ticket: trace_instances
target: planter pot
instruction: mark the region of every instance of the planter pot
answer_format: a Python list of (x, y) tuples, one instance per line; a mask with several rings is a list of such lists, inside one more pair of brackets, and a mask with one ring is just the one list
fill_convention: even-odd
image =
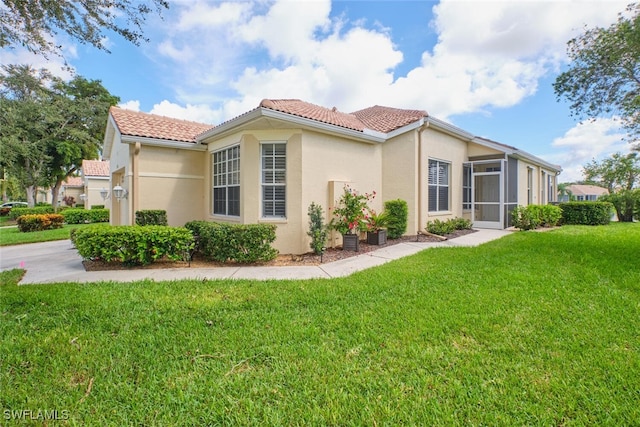
[(383, 245), (387, 243), (387, 231), (386, 229), (382, 229), (375, 232), (367, 232), (367, 243), (373, 245)]
[(359, 236), (356, 234), (343, 234), (343, 250), (355, 251), (359, 251)]

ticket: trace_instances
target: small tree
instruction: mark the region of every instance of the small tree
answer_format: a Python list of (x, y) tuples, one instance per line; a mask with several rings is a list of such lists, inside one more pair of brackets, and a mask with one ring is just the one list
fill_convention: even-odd
[(322, 207), (314, 202), (312, 202), (308, 208), (309, 224), (309, 230), (306, 234), (312, 238), (310, 245), (311, 248), (315, 254), (320, 255), (323, 251), (329, 232), (328, 227), (324, 222), (324, 213)]
[(400, 237), (407, 231), (408, 213), (408, 206), (406, 201), (399, 199), (395, 200), (390, 200), (384, 203), (384, 209), (388, 216), (387, 229), (388, 237), (391, 239), (395, 239)]
[(616, 153), (610, 157), (598, 162), (594, 160), (583, 167), (583, 173), (587, 181), (593, 183), (606, 187), (609, 191), (609, 195), (601, 198), (601, 200), (611, 202), (616, 210), (619, 222), (633, 222), (634, 210), (639, 193), (634, 189), (640, 182), (640, 159), (637, 152), (626, 154)]

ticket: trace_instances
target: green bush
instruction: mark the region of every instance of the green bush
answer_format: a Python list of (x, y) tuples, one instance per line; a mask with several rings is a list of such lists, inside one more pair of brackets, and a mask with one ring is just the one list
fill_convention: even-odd
[(90, 209), (105, 209), (105, 205), (92, 205)]
[(388, 216), (387, 233), (387, 237), (391, 239), (396, 239), (402, 236), (407, 231), (408, 215), (408, 206), (406, 201), (399, 199), (386, 201), (384, 204), (384, 210)]
[(251, 224), (245, 225), (208, 222), (204, 221), (191, 221), (184, 226), (193, 232), (197, 239), (197, 245), (196, 250), (207, 259), (219, 262), (228, 262), (249, 263), (273, 260), (279, 252), (270, 246), (276, 239), (275, 231), (277, 226), (270, 224)]
[(310, 247), (315, 254), (322, 254), (329, 232), (328, 226), (324, 222), (324, 213), (322, 207), (314, 202), (312, 202), (308, 208), (309, 224), (309, 230), (306, 234), (311, 237)]
[(437, 219), (427, 222), (427, 226), (426, 228), (429, 233), (440, 235), (445, 235), (450, 234), (457, 230), (471, 229), (472, 225), (471, 221), (467, 219), (458, 217), (444, 221)]
[(119, 261), (126, 265), (145, 265), (165, 257), (171, 260), (187, 260), (194, 245), (192, 232), (183, 227), (153, 226), (144, 227), (134, 226), (112, 226), (100, 224), (74, 230), (71, 234), (71, 240), (83, 259), (96, 260), (102, 260), (108, 262)]
[(50, 214), (54, 213), (54, 209), (50, 204), (45, 206), (39, 206), (32, 208), (12, 208), (9, 214), (9, 217), (14, 220), (23, 215), (37, 215)]
[(137, 225), (143, 226), (156, 225), (168, 225), (167, 214), (165, 210), (142, 210), (140, 211), (136, 211), (135, 216), (135, 220)]
[(57, 214), (26, 214), (18, 217), (16, 221), (19, 231), (24, 232), (40, 231), (53, 229), (62, 228), (64, 221), (64, 216)]
[(75, 209), (67, 209), (62, 212), (62, 216), (63, 215), (67, 224), (81, 224), (90, 223), (109, 222), (109, 209), (90, 209), (92, 210), (79, 209)]
[(528, 230), (535, 229), (539, 227), (553, 227), (560, 224), (562, 216), (562, 211), (559, 206), (551, 205), (529, 205), (527, 206), (517, 206), (512, 213), (512, 223), (514, 227), (523, 230)]
[(562, 224), (587, 225), (605, 225), (610, 223), (613, 206), (610, 202), (594, 202), (588, 201), (586, 202), (574, 202), (560, 203), (559, 206), (562, 211)]

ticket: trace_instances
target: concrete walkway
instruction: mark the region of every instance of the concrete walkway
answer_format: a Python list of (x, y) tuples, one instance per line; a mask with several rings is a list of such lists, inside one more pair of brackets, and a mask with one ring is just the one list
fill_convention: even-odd
[(347, 276), (355, 272), (376, 266), (434, 247), (476, 246), (501, 237), (511, 232), (503, 230), (477, 230), (477, 232), (443, 242), (409, 242), (394, 245), (345, 259), (316, 266), (237, 266), (206, 268), (132, 269), (86, 272), (82, 264), (82, 260), (69, 240), (0, 247), (0, 270), (24, 268), (27, 272), (20, 283), (25, 284), (72, 282), (92, 282), (105, 281), (128, 282), (146, 279), (158, 281), (189, 279), (247, 279), (254, 280), (287, 279), (330, 278)]

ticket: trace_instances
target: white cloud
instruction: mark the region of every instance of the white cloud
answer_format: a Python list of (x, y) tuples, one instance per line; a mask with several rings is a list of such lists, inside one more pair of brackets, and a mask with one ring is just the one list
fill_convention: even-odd
[(187, 104), (211, 104), (222, 110), (226, 118), (239, 114), (237, 107), (254, 107), (260, 99), (267, 97), (293, 97), (349, 111), (375, 104), (427, 109), (430, 113), (444, 119), (453, 115), (513, 106), (537, 92), (539, 79), (556, 70), (564, 59), (567, 40), (580, 33), (585, 25), (610, 25), (626, 5), (626, 0), (572, 2), (524, 0), (516, 1), (467, 1), (445, 0), (434, 6), (434, 20), (431, 24), (438, 37), (436, 46), (423, 52), (421, 64), (402, 77), (394, 78), (394, 71), (403, 59), (403, 53), (393, 41), (391, 31), (377, 22), (367, 28), (367, 20), (357, 16), (348, 21), (345, 16), (331, 17), (331, 1), (295, 2), (285, 0), (266, 2), (258, 0), (251, 2), (193, 2), (177, 3), (179, 14), (178, 24), (167, 25), (166, 38), (158, 47), (160, 54), (176, 71), (166, 79), (174, 82), (178, 101)]
[(213, 109), (207, 105), (192, 105), (188, 104), (185, 106), (178, 105), (167, 100), (163, 100), (159, 104), (155, 104), (149, 113), (186, 120), (194, 121), (202, 123), (217, 124), (221, 122), (221, 112)]
[(140, 101), (138, 100), (130, 100), (124, 103), (122, 102), (117, 105), (121, 108), (134, 111), (140, 111)]
[(627, 135), (622, 130), (616, 118), (606, 118), (583, 122), (570, 129), (561, 137), (555, 139), (552, 143), (552, 147), (556, 149), (554, 154), (544, 157), (550, 161), (563, 165), (563, 171), (559, 180), (566, 183), (583, 179), (582, 172), (582, 167), (593, 159), (600, 160), (616, 152), (621, 152), (625, 153), (630, 151), (631, 145), (622, 139)]

